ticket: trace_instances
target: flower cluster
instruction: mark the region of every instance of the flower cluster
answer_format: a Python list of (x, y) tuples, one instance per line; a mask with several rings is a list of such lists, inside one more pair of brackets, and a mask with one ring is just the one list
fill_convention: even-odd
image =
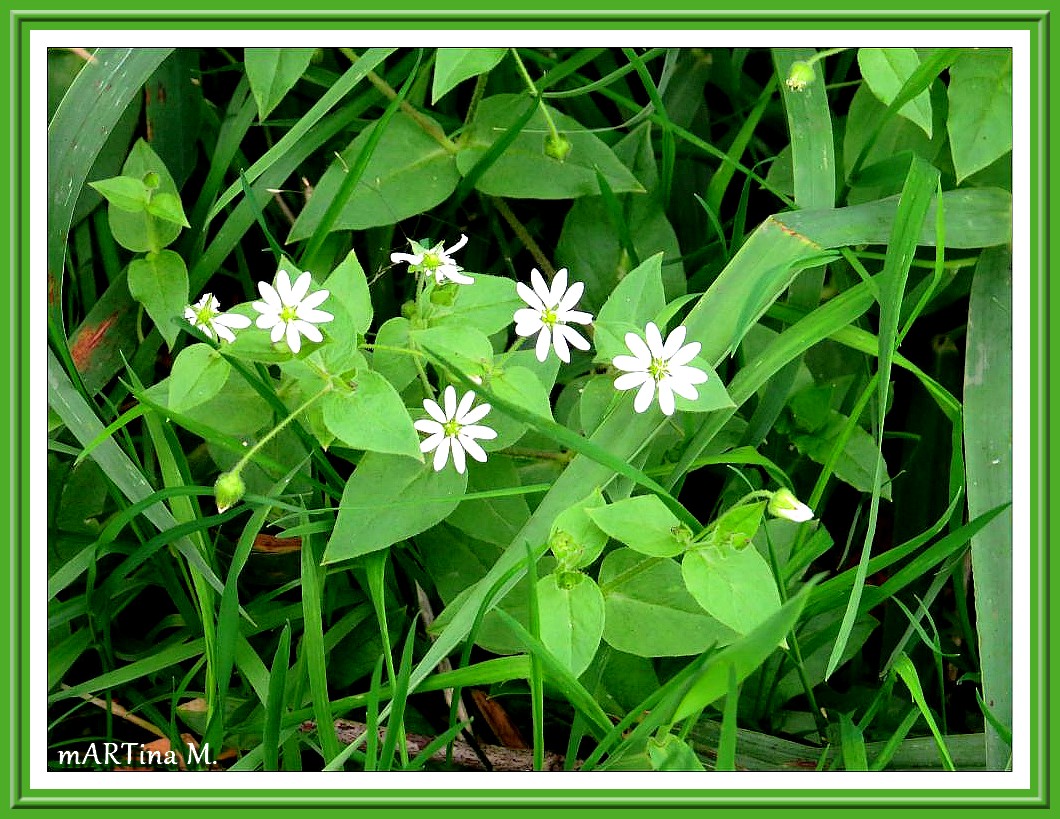
[[(303, 272), (292, 285), (288, 271), (279, 269), (274, 285), (264, 281), (257, 282), (262, 301), (255, 301), (252, 306), (259, 314), (255, 323), (262, 329), (271, 329), (271, 340), (274, 344), (284, 338), (293, 354), (300, 352), (302, 335), (314, 342), (321, 342), (324, 337), (316, 325), (332, 321), (335, 316), (318, 308), (329, 297), (329, 290), (322, 289), (309, 294), (312, 278), (310, 272)], [(205, 293), (197, 303), (185, 308), (184, 315), (188, 322), (212, 339), (216, 337), (229, 342), (235, 341), (234, 329), (244, 329), (251, 326), (251, 318), (239, 314), (221, 312), (218, 300), (210, 293)]]

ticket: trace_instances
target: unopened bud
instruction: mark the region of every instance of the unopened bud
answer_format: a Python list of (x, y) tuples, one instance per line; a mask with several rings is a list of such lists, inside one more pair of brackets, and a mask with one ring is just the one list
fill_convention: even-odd
[(815, 72), (812, 65), (804, 61), (795, 61), (791, 66), (788, 77), (786, 81), (787, 86), (793, 91), (801, 91), (814, 82), (816, 78)]
[(572, 148), (571, 142), (559, 134), (553, 135), (550, 134), (546, 139), (545, 144), (545, 154), (550, 157), (562, 162), (566, 159)]
[(243, 496), (246, 490), (245, 484), (239, 472), (227, 472), (220, 475), (215, 484), (214, 490), (218, 511), (223, 512), (239, 501)]
[(814, 517), (813, 511), (806, 505), (800, 502), (792, 492), (784, 487), (774, 492), (768, 503), (768, 510), (771, 515), (796, 522), (804, 522), (810, 520)]

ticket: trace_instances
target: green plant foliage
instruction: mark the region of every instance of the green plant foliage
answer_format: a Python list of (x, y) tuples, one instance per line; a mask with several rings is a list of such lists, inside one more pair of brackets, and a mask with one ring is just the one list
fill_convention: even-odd
[(276, 107), (304, 74), (312, 59), (315, 49), (302, 47), (280, 48), (248, 48), (244, 49), (244, 58), (247, 76), (258, 108), (259, 118), (263, 121)]
[(467, 79), (487, 73), (497, 65), (504, 57), (507, 49), (482, 47), (480, 48), (437, 48), (436, 58), (432, 84), (431, 99), (432, 104), (436, 103), (458, 84)]
[(172, 349), (180, 330), (178, 321), (183, 321), (182, 312), (189, 299), (189, 281), (188, 272), (182, 257), (172, 251), (150, 252), (142, 258), (133, 260), (128, 267), (128, 285), (131, 295), (141, 304), (155, 323), (167, 343)]

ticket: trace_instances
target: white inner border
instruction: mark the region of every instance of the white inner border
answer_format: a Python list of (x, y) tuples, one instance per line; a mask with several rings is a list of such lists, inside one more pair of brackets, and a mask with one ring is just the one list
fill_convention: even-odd
[[(1018, 592), (1030, 589), (1030, 354), (1031, 344), (1029, 76), (1031, 32), (995, 30), (933, 31), (899, 30), (710, 30), (706, 22), (700, 30), (301, 30), (251, 31), (227, 30), (34, 30), (30, 34), (31, 137), (31, 269), (46, 269), (47, 160), (46, 51), (48, 47), (87, 46), (351, 46), (370, 41), (372, 45), (439, 46), (507, 45), (598, 46), (772, 47), (816, 44), (820, 46), (1005, 47), (1014, 49), (1013, 96), (1013, 352), (1014, 599), (1023, 603), (1014, 607), (1013, 684), (1014, 747), (1012, 772), (962, 773), (710, 773), (550, 773), (284, 773), (172, 774), (69, 773), (47, 771), (47, 622), (46, 579), (47, 467), (43, 442), (46, 435), (46, 290), (40, 282), (30, 288), (30, 429), (35, 448), (30, 453), (31, 540), (22, 551), (28, 553), (31, 583), (30, 760), (26, 760), (32, 789), (118, 789), (144, 791), (163, 789), (272, 790), (350, 789), (351, 798), (366, 789), (478, 789), (492, 791), (525, 788), (602, 791), (621, 802), (631, 801), (613, 791), (679, 789), (723, 790), (914, 789), (925, 793), (904, 800), (930, 798), (930, 790), (1026, 789), (1030, 787), (1029, 597)], [(279, 793), (261, 798), (276, 804)]]

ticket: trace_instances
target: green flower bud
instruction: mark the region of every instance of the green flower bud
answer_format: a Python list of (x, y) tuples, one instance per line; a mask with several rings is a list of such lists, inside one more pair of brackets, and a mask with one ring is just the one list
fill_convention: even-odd
[(401, 316), (410, 320), (418, 316), (418, 308), (414, 300), (410, 300), (403, 303), (401, 307)]
[(777, 517), (781, 517), (796, 522), (804, 522), (812, 519), (814, 515), (813, 511), (807, 506), (799, 501), (793, 493), (785, 488), (781, 488), (772, 494), (767, 507), (770, 514)]
[(223, 512), (241, 499), (246, 491), (246, 486), (239, 472), (225, 472), (217, 480), (214, 488), (216, 501), (219, 512)]
[(430, 301), (434, 304), (444, 306), (448, 306), (452, 305), (456, 297), (457, 289), (455, 285), (446, 284), (433, 290), (430, 295)]
[(143, 184), (149, 189), (155, 189), (159, 187), (160, 183), (160, 178), (158, 174), (154, 172), (149, 172), (143, 176)]
[(553, 533), (549, 541), (549, 547), (558, 561), (560, 571), (574, 567), (584, 551), (571, 535), (561, 530)]
[(557, 584), (561, 589), (568, 590), (572, 589), (581, 583), (587, 577), (582, 572), (576, 571), (556, 571), (556, 578)]
[(556, 135), (550, 135), (546, 138), (544, 151), (546, 155), (559, 161), (563, 162), (573, 147), (570, 141), (558, 134)]
[(815, 72), (811, 64), (804, 61), (795, 61), (792, 65), (786, 83), (789, 88), (793, 91), (801, 91), (814, 82), (816, 78)]

